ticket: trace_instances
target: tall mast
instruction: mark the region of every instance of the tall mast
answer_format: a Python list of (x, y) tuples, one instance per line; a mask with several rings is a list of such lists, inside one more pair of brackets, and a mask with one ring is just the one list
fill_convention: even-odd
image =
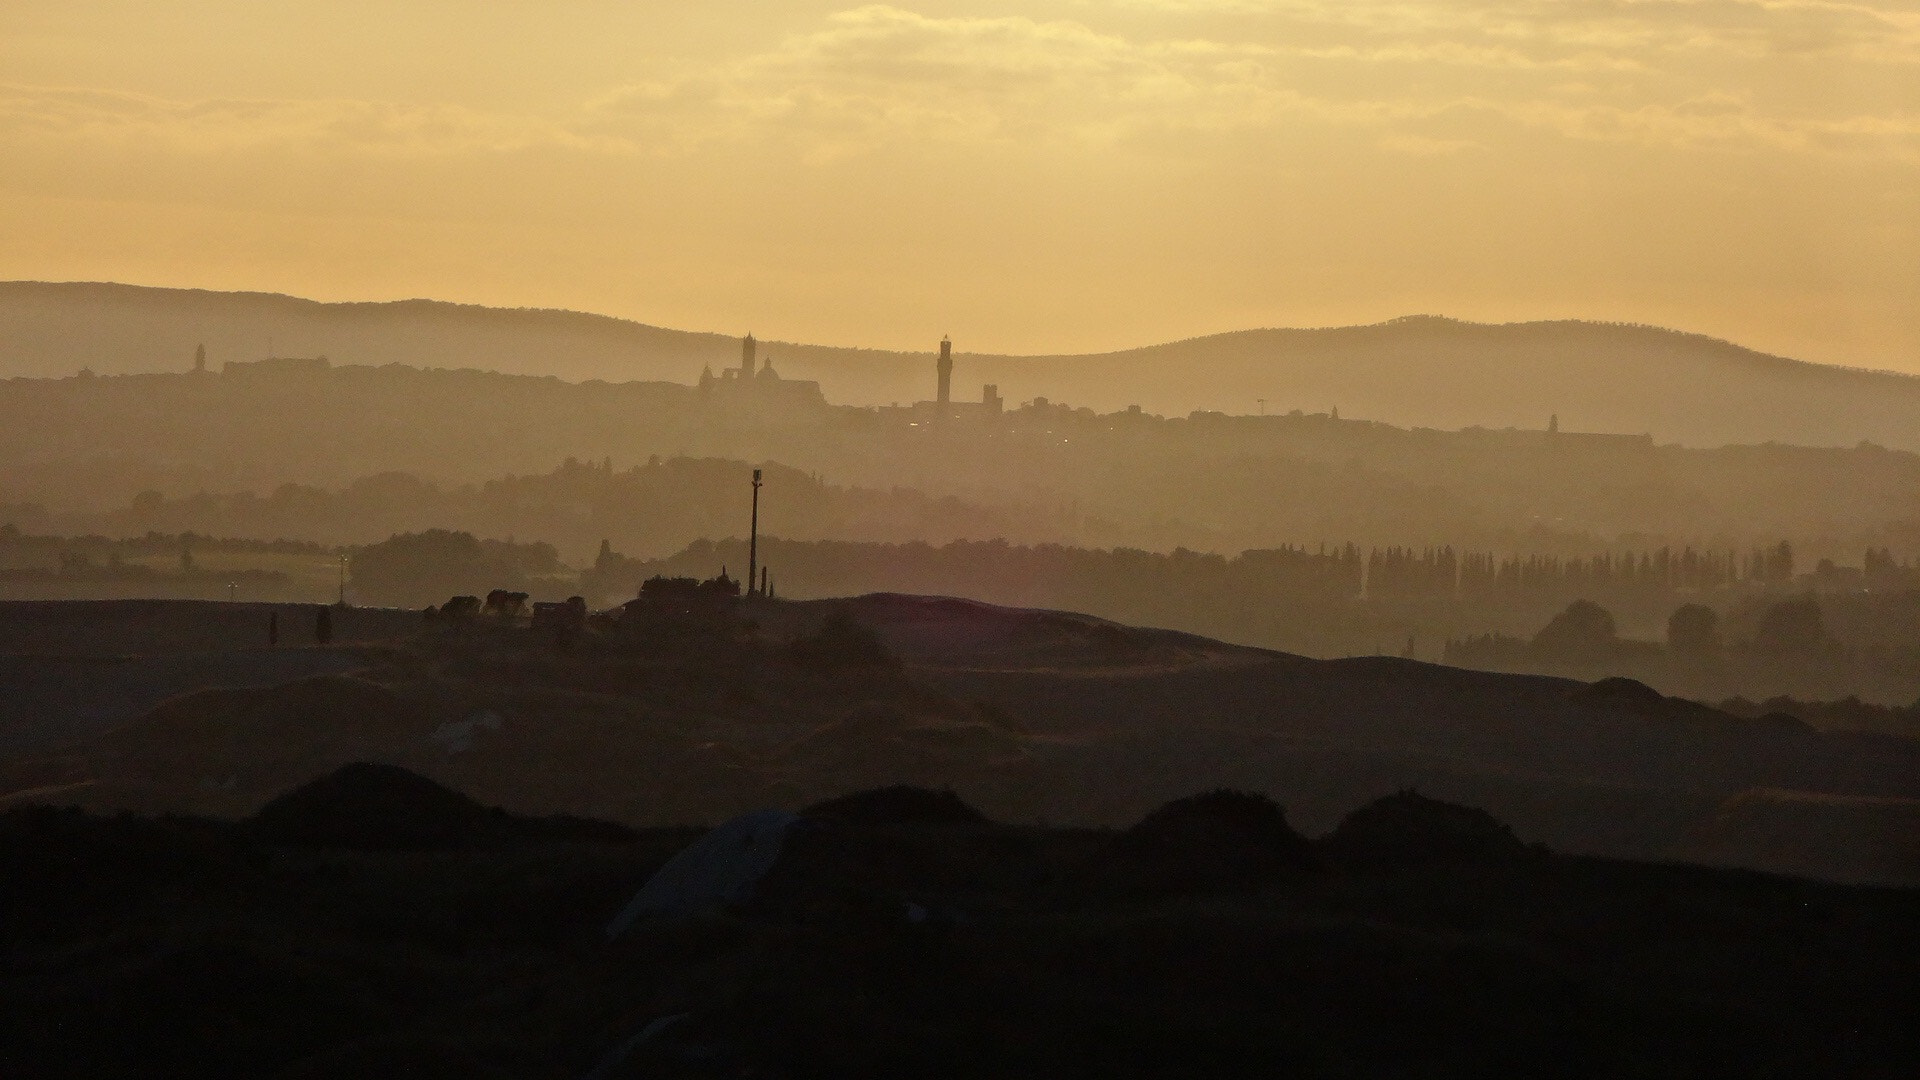
[(759, 489), (762, 485), (762, 469), (755, 468), (752, 474), (752, 508), (750, 532), (749, 571), (746, 579), (749, 595), (755, 594), (757, 585), (757, 510)]

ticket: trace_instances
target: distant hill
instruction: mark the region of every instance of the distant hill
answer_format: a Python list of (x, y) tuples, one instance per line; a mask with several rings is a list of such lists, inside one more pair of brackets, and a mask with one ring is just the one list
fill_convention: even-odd
[[(956, 355), (956, 396), (972, 399), (990, 382), (1012, 403), (1040, 396), (1109, 411), (1132, 405), (1175, 416), (1199, 409), (1243, 413), (1300, 409), (1423, 427), (1542, 427), (1553, 414), (1569, 430), (1649, 433), (1658, 441), (1702, 445), (1772, 442), (1849, 446), (1865, 440), (1903, 449), (1920, 449), (1920, 377), (1819, 365), (1768, 355), (1704, 336), (1642, 326), (1565, 321), (1485, 325), (1417, 315), (1364, 327), (1249, 330), (1104, 354), (1039, 356)], [(84, 366), (102, 374), (187, 369), (202, 342), (215, 370), (225, 361), (325, 354), (337, 363), (475, 368), (574, 379), (693, 381), (703, 366), (736, 363), (735, 336), (670, 330), (605, 316), (550, 310), (491, 308), (423, 300), (328, 304), (271, 294), (149, 288), (114, 284), (0, 282), (0, 373), (16, 376), (68, 375)], [(766, 342), (763, 350), (789, 378), (818, 379), (830, 400), (853, 404), (902, 402), (931, 397), (931, 328), (927, 353)]]

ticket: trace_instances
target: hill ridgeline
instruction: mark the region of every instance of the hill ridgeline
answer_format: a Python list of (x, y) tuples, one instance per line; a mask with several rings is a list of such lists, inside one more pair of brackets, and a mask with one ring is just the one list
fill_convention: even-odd
[[(1413, 427), (1540, 427), (1554, 414), (1571, 430), (1651, 434), (1657, 441), (1702, 446), (1769, 442), (1846, 447), (1865, 441), (1920, 451), (1920, 377), (1815, 364), (1768, 355), (1704, 336), (1644, 326), (1566, 321), (1485, 325), (1417, 315), (1357, 328), (1247, 330), (1103, 354), (1001, 357), (959, 351), (955, 369), (955, 398), (972, 398), (988, 383), (1013, 403), (1040, 396), (1110, 412), (1136, 403), (1147, 411), (1179, 416), (1197, 410), (1326, 411)], [(0, 375), (67, 376), (85, 366), (100, 374), (185, 369), (203, 343), (211, 365), (265, 357), (327, 355), (336, 363), (485, 369), (579, 380), (693, 382), (703, 367), (736, 364), (740, 350), (733, 335), (676, 331), (605, 316), (553, 310), (503, 309), (420, 300), (379, 303), (322, 303), (285, 296), (83, 283), (0, 282)], [(932, 397), (932, 331), (925, 354), (766, 341), (762, 349), (788, 378), (819, 380), (829, 400), (850, 405), (903, 402)]]

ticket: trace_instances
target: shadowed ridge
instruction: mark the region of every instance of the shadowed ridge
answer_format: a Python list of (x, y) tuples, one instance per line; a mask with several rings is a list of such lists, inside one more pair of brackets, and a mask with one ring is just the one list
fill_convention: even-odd
[(903, 784), (856, 792), (817, 803), (804, 809), (801, 813), (807, 817), (823, 817), (861, 825), (917, 824), (963, 825), (988, 823), (988, 819), (951, 790), (936, 790)]
[(1121, 667), (1169, 669), (1190, 666), (1237, 666), (1295, 657), (1275, 650), (1232, 644), (1183, 631), (1133, 626), (1078, 612), (1006, 606), (957, 597), (877, 592), (842, 599), (799, 601), (788, 606), (797, 614), (822, 609), (844, 611), (878, 633), (890, 651), (907, 663), (954, 668), (975, 667), (1003, 669)]
[(248, 823), (266, 840), (287, 845), (372, 850), (411, 850), (463, 846), (476, 840), (499, 811), (490, 811), (472, 799), (406, 769), (382, 763), (353, 762), (269, 801)]
[(265, 841), (293, 846), (358, 850), (424, 850), (468, 847), (486, 844), (559, 842), (626, 843), (638, 834), (617, 823), (565, 815), (525, 817), (491, 807), (407, 769), (387, 763), (353, 762), (270, 800), (243, 825)]
[(1769, 872), (1849, 883), (1920, 888), (1920, 799), (1885, 796), (1853, 796), (1759, 787), (1728, 798), (1713, 814), (1690, 827), (1666, 853), (1668, 858), (1705, 865), (1754, 868)]
[(1627, 677), (1609, 677), (1573, 690), (1567, 694), (1568, 699), (1587, 703), (1622, 706), (1632, 708), (1648, 708), (1657, 707), (1667, 702), (1665, 696), (1643, 683)]
[(1525, 859), (1534, 852), (1515, 836), (1509, 827), (1481, 809), (1430, 799), (1410, 789), (1380, 798), (1350, 813), (1318, 846), (1333, 862), (1353, 868), (1376, 869), (1456, 863), (1500, 863)]

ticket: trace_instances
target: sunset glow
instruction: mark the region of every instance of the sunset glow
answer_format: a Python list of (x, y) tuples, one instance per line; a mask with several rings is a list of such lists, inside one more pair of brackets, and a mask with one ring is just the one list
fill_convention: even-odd
[(0, 277), (283, 291), (323, 299), (436, 298), (601, 311), (662, 325), (894, 348), (950, 332), (983, 352), (1085, 351), (1253, 326), (1345, 324), (1425, 311), (1484, 321), (1577, 317), (1674, 325), (1805, 359), (1920, 372), (1920, 11), (1912, 3), (1805, 0), (1174, 0), (1002, 2), (616, 4), (612, 3), (0, 3)]

